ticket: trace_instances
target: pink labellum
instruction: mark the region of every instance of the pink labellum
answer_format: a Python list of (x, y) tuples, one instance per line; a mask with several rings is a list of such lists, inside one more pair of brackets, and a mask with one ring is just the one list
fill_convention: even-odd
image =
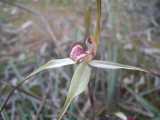
[(75, 61), (80, 62), (84, 59), (83, 58), (87, 56), (86, 52), (85, 51), (85, 50), (81, 44), (77, 44), (73, 46), (70, 53), (70, 58), (74, 60)]

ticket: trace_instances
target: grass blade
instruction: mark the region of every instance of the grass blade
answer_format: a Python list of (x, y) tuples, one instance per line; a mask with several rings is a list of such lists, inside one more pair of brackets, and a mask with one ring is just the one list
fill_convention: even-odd
[(155, 115), (158, 116), (160, 116), (160, 110), (157, 108), (151, 103), (147, 100), (141, 96), (140, 96), (135, 93), (134, 92), (133, 90), (126, 86), (125, 88), (129, 91), (128, 92), (132, 94), (139, 103), (141, 103), (141, 106), (142, 104), (144, 108), (151, 112)]
[(77, 68), (75, 72), (71, 81), (70, 87), (68, 93), (66, 100), (62, 109), (58, 115), (58, 120), (61, 120), (63, 116), (67, 110), (73, 99), (84, 91), (85, 91), (85, 90), (87, 87), (89, 80), (91, 72), (91, 68), (86, 64), (88, 63), (81, 63)]

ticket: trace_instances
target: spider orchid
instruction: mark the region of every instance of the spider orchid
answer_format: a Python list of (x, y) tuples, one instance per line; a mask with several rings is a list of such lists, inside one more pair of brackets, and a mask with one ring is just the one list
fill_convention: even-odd
[[(81, 43), (77, 43), (72, 47), (68, 58), (59, 59), (55, 59), (51, 60), (45, 64), (41, 66), (26, 77), (25, 80), (24, 80), (17, 85), (17, 87), (21, 86), (24, 82), (34, 75), (44, 70), (62, 67), (67, 65), (71, 65), (76, 64), (78, 65), (73, 75), (70, 85), (67, 97), (66, 98), (64, 105), (62, 109), (59, 113), (57, 119), (60, 120), (61, 120), (67, 109), (75, 97), (79, 95), (86, 90), (90, 78), (91, 72), (92, 67), (93, 67), (105, 69), (125, 69), (136, 70), (145, 72), (149, 72), (148, 71), (137, 67), (125, 65), (108, 61), (96, 60), (94, 59), (96, 55), (97, 48), (99, 43), (100, 26), (101, 10), (101, 0), (97, 0), (97, 22), (96, 31), (94, 36), (90, 35), (87, 36), (83, 44)], [(90, 9), (88, 9), (86, 17), (87, 17), (87, 22), (89, 25), (90, 15)]]

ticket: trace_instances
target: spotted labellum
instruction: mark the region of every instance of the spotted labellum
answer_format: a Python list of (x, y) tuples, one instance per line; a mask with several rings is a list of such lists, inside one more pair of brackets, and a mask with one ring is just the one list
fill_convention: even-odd
[(71, 59), (77, 62), (79, 62), (83, 61), (83, 60), (87, 55), (87, 54), (83, 46), (81, 45), (83, 44), (78, 43), (76, 44), (71, 48), (70, 57)]
[(83, 61), (88, 62), (90, 61), (95, 57), (96, 53), (96, 47), (94, 43), (94, 40), (90, 37), (86, 39), (84, 45), (80, 43), (77, 43), (74, 45), (73, 46), (71, 49), (70, 54), (70, 58), (76, 62), (78, 62), (78, 63)]

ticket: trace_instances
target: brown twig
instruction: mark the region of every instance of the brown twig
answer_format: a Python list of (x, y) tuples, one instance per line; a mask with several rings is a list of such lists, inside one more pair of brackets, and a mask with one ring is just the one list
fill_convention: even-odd
[[(33, 93), (28, 92), (21, 88), (17, 88), (18, 91), (23, 93), (29, 96), (30, 96), (35, 99), (39, 101), (42, 101), (42, 98), (38, 96), (31, 94)], [(12, 88), (15, 88), (16, 86), (9, 84), (6, 82), (2, 81), (2, 83), (7, 85)]]
[(7, 104), (10, 98), (14, 93), (15, 90), (19, 89), (22, 84), (26, 81), (30, 79), (30, 77), (27, 77), (27, 78), (20, 82), (17, 86), (13, 87), (11, 91), (8, 95), (6, 99), (2, 105), (0, 109), (0, 113), (1, 113)]

